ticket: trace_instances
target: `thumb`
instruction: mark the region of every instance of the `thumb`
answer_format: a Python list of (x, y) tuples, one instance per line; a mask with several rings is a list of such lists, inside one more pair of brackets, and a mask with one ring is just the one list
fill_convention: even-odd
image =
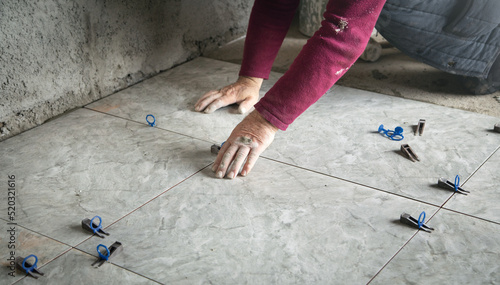
[(239, 106), (238, 110), (240, 114), (244, 114), (245, 113), (249, 110), (258, 102), (258, 98), (252, 97), (247, 97), (246, 99), (239, 104)]

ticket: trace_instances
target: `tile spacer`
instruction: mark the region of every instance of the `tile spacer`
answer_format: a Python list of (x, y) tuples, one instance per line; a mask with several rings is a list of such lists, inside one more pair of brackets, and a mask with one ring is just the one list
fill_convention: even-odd
[(425, 119), (420, 119), (418, 123), (417, 127), (415, 131), (415, 135), (419, 134), (420, 137), (423, 133), (425, 126), (425, 121), (426, 123)]
[(408, 144), (402, 144), (401, 146), (401, 150), (410, 160), (414, 162), (416, 161), (420, 161), (420, 159), (418, 157), (411, 148)]

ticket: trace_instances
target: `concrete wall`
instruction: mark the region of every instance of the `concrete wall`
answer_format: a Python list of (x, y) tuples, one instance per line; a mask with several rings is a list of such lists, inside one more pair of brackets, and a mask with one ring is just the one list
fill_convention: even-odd
[(245, 33), (253, 1), (236, 0), (163, 0), (138, 1), (134, 0), (50, 0), (34, 1), (0, 0), (0, 141), (37, 125), (66, 111), (89, 103), (198, 56), (204, 52), (214, 48)]

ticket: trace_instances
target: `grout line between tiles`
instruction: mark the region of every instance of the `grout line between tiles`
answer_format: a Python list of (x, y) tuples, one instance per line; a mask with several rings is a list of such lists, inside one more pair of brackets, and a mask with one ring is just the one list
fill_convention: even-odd
[[(172, 189), (176, 187), (184, 182), (202, 171), (211, 165), (213, 163), (211, 163), (199, 170), (172, 186), (162, 192), (149, 200), (131, 211), (115, 221), (108, 225), (105, 229), (106, 229), (117, 223), (128, 216), (155, 200)], [(83, 242), (77, 245), (77, 246), (83, 243)]]
[(449, 211), (451, 212), (465, 216), (476, 219), (486, 222), (495, 224), (500, 225), (500, 222), (490, 220), (476, 216), (469, 214), (458, 211), (451, 209), (443, 207), (440, 208), (443, 210)]
[[(87, 254), (93, 255), (82, 250), (77, 248), (77, 247), (91, 239), (94, 235), (89, 236), (74, 246), (56, 239), (34, 230), (32, 230), (18, 223), (17, 226), (36, 234), (54, 241), (61, 244), (70, 247), (48, 261), (40, 267), (40, 269), (44, 267), (60, 257), (73, 249), (83, 252)], [(182, 183), (199, 173), (211, 165), (212, 163), (205, 166), (199, 170), (185, 178), (179, 182), (165, 190), (123, 216), (110, 224), (104, 229), (106, 229), (148, 204)], [(150, 280), (162, 285), (162, 283), (143, 275), (118, 265), (114, 264), (116, 266)], [(27, 275), (14, 282), (10, 284), (15, 284), (19, 282), (28, 276)], [(0, 220), (8, 221), (2, 218), (1, 217)]]
[[(73, 249), (77, 249), (75, 247), (85, 242), (93, 237), (93, 235), (89, 236), (79, 243), (75, 246), (73, 246), (65, 242), (61, 241), (32, 229), (27, 228), (27, 227), (20, 224), (15, 225), (19, 227), (36, 234), (48, 239), (52, 240), (63, 245), (65, 245), (69, 247), (68, 249), (63, 251), (63, 252), (51, 259), (41, 266), (40, 265), (40, 269), (44, 267), (63, 255), (67, 253)], [(15, 284), (28, 277), (28, 275), (27, 275), (23, 277), (22, 277), (18, 280), (10, 284)]]
[[(211, 165), (213, 163), (210, 163), (204, 167), (172, 186), (167, 189), (149, 200), (118, 219), (107, 226), (104, 228), (106, 229), (117, 223), (128, 216), (145, 206), (158, 198), (172, 189), (176, 187), (184, 182), (202, 171)], [(114, 264), (114, 265), (136, 274), (153, 281), (157, 283), (162, 284), (162, 283), (143, 275), (136, 272), (130, 270), (124, 267)], [(89, 254), (91, 254), (77, 248), (79, 246), (94, 236), (95, 235), (93, 235), (88, 238), (71, 248), (73, 248), (80, 251)]]
[[(437, 207), (439, 207), (439, 205), (417, 199), (398, 194), (385, 190), (364, 184), (347, 179), (328, 174), (296, 165), (274, 159), (264, 156), (259, 157), (265, 159), (279, 163), (294, 167), (322, 175), (337, 179), (365, 187), (392, 195), (422, 203)], [(111, 114), (101, 111), (85, 107), (84, 106), (85, 109), (106, 115), (136, 123), (138, 124), (147, 125), (146, 123), (136, 121), (128, 118), (124, 118), (117, 115)], [(214, 143), (214, 142), (181, 133), (158, 127), (154, 127), (161, 130), (169, 132), (187, 137), (205, 142)]]
[(479, 171), (486, 162), (500, 149), (500, 145), (482, 162), (477, 168), (476, 168), (462, 184), (463, 185), (465, 185), (472, 177), (475, 173)]
[[(94, 235), (89, 236), (82, 241), (73, 246), (55, 239), (51, 237), (33, 230), (27, 228), (23, 226), (18, 224), (18, 226), (42, 236), (55, 241), (61, 244), (68, 246), (69, 248), (50, 260), (42, 266), (40, 268), (44, 267), (56, 259), (67, 253), (73, 249), (83, 252), (87, 254), (93, 255), (82, 250), (77, 248), (79, 246), (94, 237)], [(106, 229), (110, 227), (121, 220), (158, 198), (167, 192), (179, 185), (210, 166), (212, 162), (204, 167), (162, 192), (141, 205), (110, 224), (104, 229)], [(116, 266), (150, 280), (160, 284), (162, 283), (143, 275), (118, 265), (114, 264)], [(25, 276), (11, 284), (14, 284), (22, 280), (28, 276)]]
[[(453, 212), (459, 214), (484, 221), (487, 222), (496, 224), (500, 225), (500, 223), (475, 216), (445, 208), (444, 209), (444, 204), (453, 197), (456, 193), (453, 193), (446, 201), (427, 221), (431, 221), (433, 217), (437, 214), (442, 210)], [(368, 282), (367, 285), (371, 283), (385, 268), (409, 243), (420, 231), (421, 230), (417, 230), (413, 236), (409, 238), (409, 240), (396, 252)]]
[[(71, 245), (70, 248), (69, 248), (53, 258), (48, 261), (40, 267), (38, 268), (40, 269), (44, 268), (44, 267), (52, 262), (61, 256), (72, 250), (72, 249)], [(28, 275), (24, 275), (26, 276), (22, 277), (18, 280), (10, 284), (15, 284), (28, 277)]]
[(429, 202), (410, 197), (395, 193), (368, 185), (358, 182), (336, 176), (329, 174), (306, 168), (300, 166), (277, 160), (263, 156), (260, 157), (271, 161), (272, 161), (290, 166), (311, 172), (318, 174), (336, 179), (357, 185), (388, 194), (415, 201), (421, 203), (433, 206), (439, 208), (440, 206), (436, 204)]
[[(74, 248), (69, 248), (69, 249), (63, 252), (50, 260), (42, 266), (39, 268), (41, 269), (48, 265), (49, 264), (63, 255), (67, 253), (73, 249)], [(15, 284), (28, 277), (28, 275), (25, 276), (13, 283), (14, 284)]]
[[(101, 111), (93, 109), (86, 107), (82, 107), (87, 110), (92, 111), (106, 115), (111, 116), (116, 118), (125, 120), (131, 122), (139, 124), (148, 126), (149, 128), (149, 125), (145, 123), (136, 121), (128, 118), (121, 117), (117, 115), (111, 114)], [(187, 137), (205, 142), (211, 143), (212, 144), (216, 142), (212, 141), (211, 141), (200, 138), (195, 137), (181, 133), (156, 126), (154, 128), (164, 131)]]
[[(66, 254), (72, 250), (76, 250), (84, 254), (91, 256), (93, 256), (93, 255), (86, 252), (75, 247), (71, 247), (65, 251), (50, 260), (38, 269), (40, 269), (44, 268), (44, 267), (62, 256)], [(159, 284), (163, 284), (162, 283), (148, 277), (136, 272), (132, 271), (129, 269), (116, 264), (111, 262), (107, 262), (114, 266), (118, 267), (122, 269), (132, 273), (133, 274), (138, 275), (144, 278), (152, 281)], [(28, 275), (27, 275), (23, 277), (11, 284), (15, 284), (19, 282), (28, 277)]]
[(371, 283), (385, 268), (403, 249), (418, 233), (419, 231), (417, 230), (401, 247), (384, 265), (380, 268), (370, 280), (366, 283), (367, 285)]
[[(411, 200), (436, 207), (439, 207), (429, 219), (430, 222), (434, 216), (442, 209), (457, 213), (466, 216), (482, 220), (488, 222), (492, 222), (496, 224), (500, 224), (500, 223), (484, 219), (449, 209), (444, 207), (446, 204), (456, 193), (452, 193), (441, 205), (438, 205), (424, 201), (419, 200), (414, 198), (408, 197), (371, 186), (361, 183), (350, 180), (303, 167), (284, 162), (264, 156), (261, 156), (262, 158), (279, 163), (293, 167), (336, 179), (364, 187), (365, 187), (392, 195)], [(387, 266), (410, 242), (418, 233), (420, 231), (416, 231), (394, 254), (377, 272), (369, 281), (367, 284), (371, 283)], [(465, 185), (481, 168), (500, 148), (499, 146), (472, 172), (462, 185)], [(187, 135), (183, 134), (163, 129), (161, 129), (167, 131), (181, 135), (185, 136)], [(152, 199), (155, 199), (163, 194), (163, 193), (158, 196)], [(101, 112), (91, 109), (89, 109), (97, 112)], [(196, 139), (200, 139), (189, 136), (187, 136)], [(135, 210), (129, 213), (129, 214), (133, 213)], [(168, 188), (164, 193), (168, 191)], [(118, 222), (119, 220), (115, 221)]]
[[(449, 200), (457, 193), (452, 193), (443, 203), (437, 210), (427, 221), (431, 221), (436, 214), (442, 210), (447, 210), (459, 214), (473, 218), (500, 225), (500, 223), (494, 221), (490, 221), (486, 219), (474, 216), (449, 209), (444, 207)], [(421, 230), (417, 230), (414, 235), (410, 237), (406, 243), (380, 268), (377, 272), (366, 284), (370, 284), (385, 268), (409, 243)], [(466, 180), (462, 185), (465, 185), (472, 177), (500, 148), (500, 145), (470, 174)], [(379, 190), (375, 188), (369, 187), (376, 190)], [(383, 189), (382, 191), (386, 192)]]
[[(159, 194), (155, 196), (138, 207), (117, 220), (105, 227), (105, 229), (127, 216), (149, 203), (156, 199), (170, 190), (175, 187), (179, 185), (192, 177), (205, 169), (211, 165), (213, 163), (210, 163), (203, 167), (199, 170), (190, 175), (179, 182), (170, 187)], [(57, 239), (29, 228), (18, 223), (15, 225), (17, 226), (31, 232), (35, 233), (39, 235), (57, 242), (64, 245), (68, 246), (72, 248), (75, 248), (93, 237), (94, 235), (89, 236), (85, 239), (74, 246), (65, 242), (61, 241)], [(2, 220), (6, 222), (10, 222), (9, 221), (5, 219), (0, 217), (0, 220)]]
[[(495, 224), (500, 225), (499, 222), (489, 220), (479, 217), (457, 211), (451, 209), (445, 208), (446, 203), (456, 195), (458, 194), (454, 192), (444, 202), (438, 209), (427, 221), (431, 221), (436, 214), (442, 210), (453, 212), (461, 215), (491, 223)], [(420, 231), (418, 230), (391, 258), (382, 266), (382, 267), (370, 280), (367, 284), (370, 284), (385, 268), (403, 249)], [(499, 146), (477, 167), (475, 171), (473, 171), (462, 185), (465, 185), (472, 177), (500, 148)]]
[[(125, 267), (119, 265), (109, 261), (106, 263), (109, 263), (114, 266), (115, 266), (124, 270), (132, 273), (136, 275), (138, 275), (144, 278), (152, 281), (159, 284), (163, 284), (162, 283), (153, 279), (142, 274), (131, 270)], [(93, 256), (93, 255), (86, 252), (80, 249), (76, 248), (73, 248), (76, 250), (84, 254), (88, 255)]]
[[(489, 220), (479, 217), (465, 213), (461, 212), (448, 208), (444, 207), (448, 202), (448, 201), (452, 199), (456, 193), (454, 192), (440, 207), (440, 209), (442, 209), (450, 211), (467, 216), (488, 222), (490, 222), (496, 224), (500, 224), (499, 222)], [(498, 146), (478, 167), (472, 172), (462, 184), (461, 186), (465, 185), (482, 167), (500, 148), (500, 146)]]
[[(417, 232), (411, 237), (409, 239), (383, 266), (377, 272), (369, 281), (367, 285), (371, 283), (385, 268), (409, 243), (420, 231), (421, 230), (417, 230)], [(438, 207), (438, 208), (433, 214), (427, 221), (427, 222), (431, 221), (434, 216), (440, 211), (443, 210), (441, 209), (447, 210), (443, 208), (444, 206), (456, 193), (452, 193), (445, 201), (442, 205)]]
[[(305, 170), (311, 172), (330, 177), (343, 181), (365, 187), (392, 195), (411, 200), (422, 203), (441, 208), (450, 200), (453, 195), (446, 199), (444, 203), (440, 205), (410, 197), (395, 193), (372, 186), (344, 178), (324, 173), (296, 165), (274, 159), (265, 156), (261, 156), (261, 158)], [(469, 176), (466, 180), (462, 185), (466, 184), (475, 173), (500, 149), (499, 145)], [(146, 123), (138, 122), (134, 120), (126, 118), (93, 109), (89, 108), (85, 106), (84, 108), (92, 111), (122, 119), (140, 124), (147, 125)], [(213, 143), (214, 142), (181, 133), (158, 127), (158, 129), (173, 133), (194, 139), (206, 142)]]
[[(31, 232), (46, 238), (54, 241), (61, 244), (65, 245), (69, 247), (73, 247), (73, 246), (65, 242), (60, 241), (52, 237), (45, 234), (39, 232), (35, 230), (33, 230), (27, 227), (20, 224), (16, 224), (16, 226), (17, 226)], [(88, 238), (92, 237), (91, 236), (87, 238), (86, 237), (85, 242)]]
[[(382, 266), (370, 280), (366, 283), (367, 285), (371, 283), (385, 268), (403, 249), (407, 246), (414, 237), (416, 237), (420, 230), (417, 230), (401, 247), (400, 249), (396, 251), (392, 257)], [(441, 209), (442, 208), (438, 208), (429, 219), (428, 221), (430, 221)]]

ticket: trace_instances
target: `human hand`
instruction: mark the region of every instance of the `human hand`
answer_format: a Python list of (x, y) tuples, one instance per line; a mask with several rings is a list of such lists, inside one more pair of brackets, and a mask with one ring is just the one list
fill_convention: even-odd
[(222, 178), (228, 173), (226, 177), (231, 179), (237, 176), (239, 170), (242, 165), (246, 161), (240, 175), (245, 176), (250, 172), (261, 153), (271, 144), (278, 129), (266, 120), (255, 110), (241, 122), (236, 127), (221, 148), (215, 161), (212, 167), (212, 171), (216, 172), (216, 178)]
[(236, 82), (224, 87), (219, 90), (213, 90), (206, 93), (199, 99), (195, 105), (195, 111), (209, 113), (211, 113), (220, 108), (231, 104), (238, 103), (239, 105), (238, 111), (243, 114), (256, 104), (259, 98), (259, 91), (263, 81), (263, 79), (254, 77), (240, 76)]

